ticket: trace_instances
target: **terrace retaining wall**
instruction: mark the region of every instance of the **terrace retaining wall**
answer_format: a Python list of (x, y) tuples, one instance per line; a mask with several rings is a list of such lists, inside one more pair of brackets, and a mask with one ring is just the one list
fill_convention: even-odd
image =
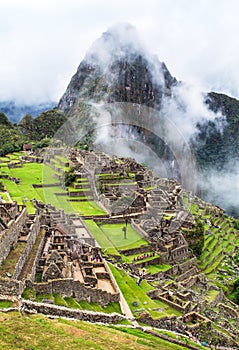
[(97, 312), (82, 310), (73, 309), (61, 306), (52, 305), (44, 303), (39, 303), (30, 301), (23, 299), (21, 303), (22, 303), (21, 310), (26, 312), (33, 313), (39, 313), (50, 316), (57, 317), (62, 317), (79, 320), (91, 322), (110, 323), (117, 323), (127, 319), (126, 317), (117, 313), (108, 314)]
[(38, 233), (39, 233), (40, 227), (39, 217), (35, 217), (35, 221), (32, 224), (30, 228), (30, 233), (27, 241), (25, 250), (21, 256), (15, 268), (13, 278), (16, 279), (17, 279), (20, 274), (25, 263), (34, 244)]
[(23, 291), (25, 287), (25, 285), (23, 282), (15, 280), (8, 278), (0, 278), (0, 293), (9, 296), (13, 296), (17, 297), (22, 294)]
[(38, 294), (48, 294), (59, 293), (63, 297), (73, 297), (79, 301), (84, 300), (90, 302), (95, 302), (103, 306), (104, 306), (112, 302), (118, 302), (120, 299), (120, 294), (116, 288), (116, 293), (112, 294), (97, 288), (91, 289), (93, 288), (85, 286), (85, 284), (71, 278), (66, 279), (56, 279), (46, 282), (36, 283), (29, 280), (27, 282), (27, 287), (31, 288)]

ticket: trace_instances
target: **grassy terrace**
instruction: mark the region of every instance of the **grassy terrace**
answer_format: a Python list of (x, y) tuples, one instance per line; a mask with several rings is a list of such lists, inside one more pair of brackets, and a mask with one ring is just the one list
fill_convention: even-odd
[(5, 202), (9, 202), (9, 199), (6, 193), (7, 192), (1, 192), (0, 190), (0, 195), (3, 201), (4, 199)]
[[(202, 210), (198, 208), (198, 204), (192, 204), (190, 209), (192, 213), (198, 217), (202, 223), (204, 227), (204, 239), (205, 237), (202, 253), (198, 260), (201, 268), (205, 274), (209, 276), (226, 294), (228, 291), (228, 275), (221, 274), (220, 270), (226, 270), (225, 261), (226, 257), (231, 256), (235, 253), (239, 246), (239, 236), (238, 232), (234, 227), (234, 220), (231, 218), (226, 216), (218, 217), (209, 214), (205, 215), (202, 215)], [(209, 222), (211, 222), (213, 226), (209, 226)], [(211, 234), (207, 233), (211, 231)], [(208, 222), (206, 220), (206, 219), (210, 221)]]
[(160, 257), (160, 254), (151, 255), (149, 252), (148, 257), (146, 253), (144, 258), (144, 254), (137, 254), (133, 255), (125, 256), (122, 257), (124, 262), (128, 263), (132, 263), (133, 261), (137, 266), (137, 263), (144, 262), (148, 262), (155, 258)]
[[(163, 317), (167, 315), (176, 315), (180, 317), (181, 313), (164, 303), (158, 300), (153, 300), (148, 297), (146, 293), (149, 291), (155, 289), (151, 285), (144, 280), (141, 283), (138, 287), (135, 279), (131, 277), (124, 271), (115, 267), (115, 265), (109, 264), (111, 270), (125, 298), (128, 303), (131, 310), (136, 317), (147, 310), (153, 318), (159, 318)], [(136, 301), (138, 304), (138, 306), (134, 306), (133, 303)]]
[(104, 235), (100, 227), (92, 220), (85, 220), (85, 224), (90, 231), (91, 232), (98, 243), (102, 248), (103, 252), (108, 254), (115, 255), (120, 255), (118, 251), (113, 244), (108, 238), (106, 235)]
[(146, 266), (146, 270), (147, 270), (152, 274), (154, 274), (161, 271), (164, 272), (168, 271), (171, 267), (170, 265), (166, 264), (158, 264), (156, 265), (148, 265)]
[[(7, 174), (11, 177), (19, 178), (21, 183), (17, 184), (7, 179), (3, 179), (4, 184), (12, 199), (17, 201), (21, 205), (26, 198), (28, 200), (24, 203), (27, 207), (29, 213), (34, 213), (35, 211), (34, 207), (31, 201), (34, 198), (45, 203), (50, 203), (60, 209), (60, 208), (64, 209), (67, 213), (75, 212), (81, 215), (100, 215), (105, 213), (92, 199), (88, 202), (77, 202), (69, 201), (69, 199), (74, 199), (67, 196), (66, 191), (61, 185), (44, 188), (34, 188), (32, 184), (53, 184), (60, 183), (56, 176), (57, 172), (47, 165), (35, 163), (26, 163), (20, 168), (8, 168), (5, 160), (18, 160), (21, 153), (9, 155), (9, 157), (2, 157), (3, 163), (0, 163), (0, 174)], [(73, 188), (74, 187), (69, 187), (69, 191), (80, 191)], [(6, 194), (3, 194), (3, 199), (7, 200)], [(63, 167), (62, 166), (59, 162), (59, 167)], [(85, 188), (82, 192), (86, 191)], [(57, 195), (62, 194), (64, 195)]]
[(6, 273), (8, 272), (12, 274), (13, 275), (15, 268), (16, 265), (18, 261), (22, 255), (26, 247), (26, 243), (22, 242), (18, 242), (18, 243), (15, 249), (11, 250), (8, 256), (1, 266), (0, 267), (0, 276), (6, 277)]
[(108, 350), (110, 345), (110, 350), (133, 350), (137, 348), (139, 350), (148, 350), (152, 349), (163, 350), (185, 350), (186, 348), (169, 342), (152, 335), (146, 334), (143, 331), (124, 328), (117, 328), (87, 323), (87, 322), (58, 319), (54, 320), (46, 318), (39, 314), (35, 315), (21, 316), (20, 318), (18, 312), (0, 313), (0, 330), (1, 334), (0, 343), (0, 348), (6, 350), (18, 349), (23, 350), (29, 349), (38, 350), (52, 349), (57, 350), (87, 350), (91, 349), (100, 350)]
[(60, 294), (56, 293), (52, 294), (36, 294), (35, 291), (29, 288), (26, 288), (22, 294), (23, 298), (33, 300), (41, 303), (43, 299), (53, 300), (52, 301), (55, 305), (78, 309), (83, 310), (88, 310), (98, 312), (112, 313), (115, 312), (121, 314), (121, 310), (120, 306), (118, 302), (111, 303), (104, 307), (103, 307), (96, 303), (87, 303), (89, 302), (83, 300), (81, 301), (76, 301), (74, 298), (70, 297), (63, 298)]
[(109, 237), (108, 238), (113, 244), (117, 249), (124, 250), (128, 249), (137, 248), (141, 246), (142, 245), (148, 245), (148, 242), (140, 236), (138, 232), (131, 227), (131, 225), (127, 225), (126, 235), (126, 239), (124, 239), (124, 236), (123, 229), (125, 226), (125, 224), (104, 224), (106, 225), (101, 225), (100, 227), (105, 236)]
[(159, 333), (167, 336), (173, 339), (177, 339), (186, 343), (187, 344), (192, 345), (197, 348), (199, 349), (203, 349), (205, 350), (205, 347), (199, 344), (194, 342), (188, 338), (182, 335), (178, 335), (171, 331), (167, 330), (161, 330), (155, 329), (155, 331)]
[(145, 240), (129, 225), (127, 227), (126, 239), (124, 239), (123, 227), (125, 227), (125, 224), (108, 224), (102, 225), (98, 224), (91, 220), (86, 220), (85, 223), (88, 228), (94, 236), (97, 241), (102, 248), (105, 253), (115, 255), (120, 255), (118, 250), (123, 250), (140, 247), (142, 245), (148, 245), (148, 242)]

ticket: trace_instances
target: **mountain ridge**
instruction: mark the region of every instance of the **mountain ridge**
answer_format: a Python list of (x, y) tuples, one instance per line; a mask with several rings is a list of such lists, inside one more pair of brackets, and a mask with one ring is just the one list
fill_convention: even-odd
[(14, 123), (18, 123), (26, 114), (30, 114), (33, 117), (37, 117), (38, 115), (46, 110), (51, 109), (56, 106), (57, 103), (53, 102), (32, 103), (32, 104), (28, 103), (24, 103), (18, 102), (14, 100), (4, 100), (0, 101), (0, 112), (4, 113), (8, 118), (10, 122)]

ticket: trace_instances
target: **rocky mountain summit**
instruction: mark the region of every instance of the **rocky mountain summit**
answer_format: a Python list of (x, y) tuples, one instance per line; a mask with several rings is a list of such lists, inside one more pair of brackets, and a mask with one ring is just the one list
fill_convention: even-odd
[(162, 102), (162, 98), (171, 94), (171, 87), (177, 85), (177, 80), (172, 77), (165, 64), (160, 62), (157, 57), (148, 54), (139, 40), (135, 28), (130, 25), (115, 26), (103, 34), (102, 37), (95, 41), (80, 64), (75, 75), (73, 76), (67, 89), (60, 101), (58, 107), (65, 112), (69, 113), (78, 101), (83, 99), (108, 102), (129, 102), (143, 104), (152, 107), (159, 107)]

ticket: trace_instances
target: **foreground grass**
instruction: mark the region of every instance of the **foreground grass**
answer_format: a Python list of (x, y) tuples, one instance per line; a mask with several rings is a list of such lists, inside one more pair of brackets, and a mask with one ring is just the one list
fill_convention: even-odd
[(51, 320), (39, 315), (21, 316), (18, 312), (8, 313), (0, 313), (0, 331), (1, 335), (0, 342), (0, 348), (6, 350), (11, 350), (15, 349), (22, 350), (63, 350), (74, 350), (78, 349), (85, 350), (109, 350), (134, 350), (132, 349), (143, 350), (157, 349), (164, 350), (182, 350), (187, 348), (176, 345), (149, 334), (136, 330), (129, 332), (124, 327), (122, 330), (100, 325), (91, 324), (80, 321), (72, 321), (60, 319), (56, 320)]

